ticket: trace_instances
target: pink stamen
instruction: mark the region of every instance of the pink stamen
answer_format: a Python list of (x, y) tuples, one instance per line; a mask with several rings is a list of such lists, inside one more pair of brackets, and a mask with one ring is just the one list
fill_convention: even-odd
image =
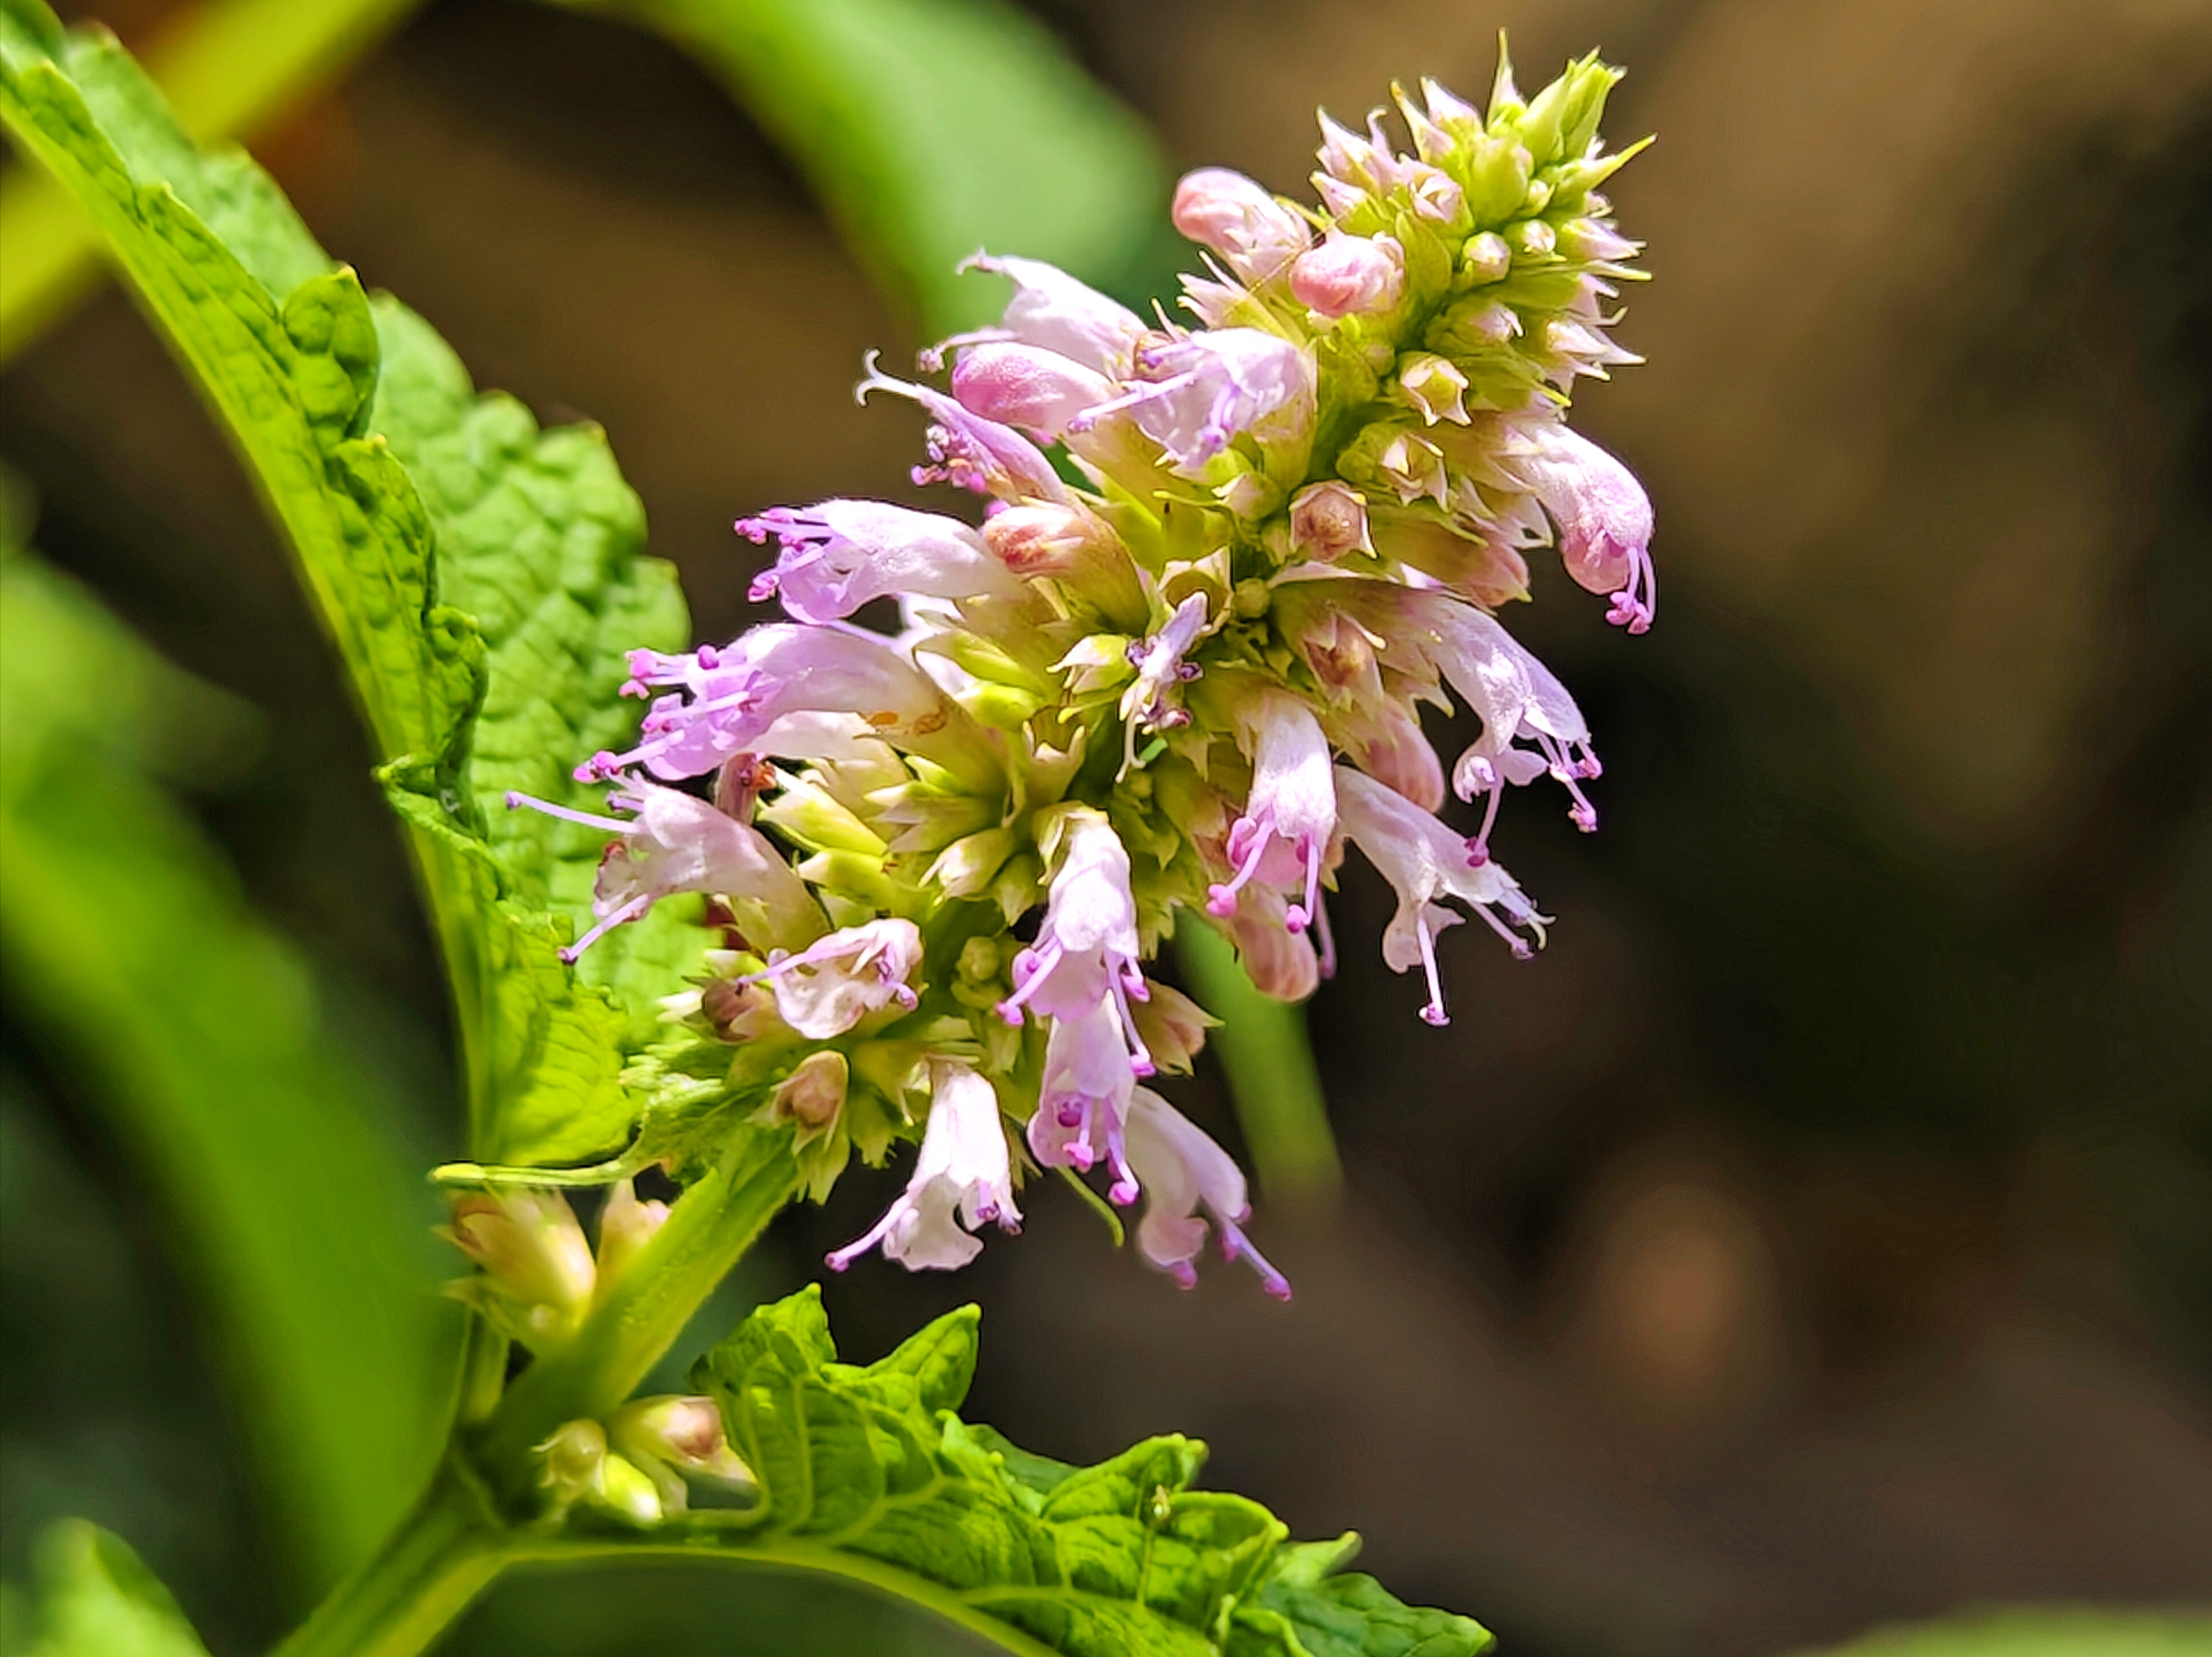
[(1440, 1027), (1449, 1023), (1449, 1016), (1445, 1008), (1432, 936), (1425, 917), (1417, 918), (1417, 934), (1430, 991), (1430, 1001), (1421, 1010), (1420, 1016), (1431, 1026)]
[(644, 893), (630, 899), (601, 919), (573, 944), (556, 952), (558, 957), (565, 965), (573, 965), (590, 946), (614, 928), (638, 918), (650, 907), (653, 899), (651, 893)]
[(507, 809), (526, 807), (551, 817), (626, 837), (635, 832), (635, 825), (609, 817), (583, 812), (558, 805), (511, 789), (504, 797)]

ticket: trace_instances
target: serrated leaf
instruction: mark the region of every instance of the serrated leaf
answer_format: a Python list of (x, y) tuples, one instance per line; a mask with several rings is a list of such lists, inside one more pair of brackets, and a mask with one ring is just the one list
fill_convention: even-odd
[(46, 1529), (33, 1544), (34, 1584), (27, 1630), (11, 1630), (8, 1649), (17, 1657), (207, 1657), (204, 1647), (167, 1589), (123, 1541), (83, 1520), (64, 1520)]
[(1148, 1440), (1095, 1467), (1072, 1467), (1018, 1451), (990, 1429), (965, 1425), (953, 1412), (973, 1370), (978, 1313), (966, 1307), (927, 1326), (887, 1357), (864, 1368), (838, 1362), (817, 1286), (759, 1309), (692, 1370), (691, 1386), (718, 1399), (732, 1445), (759, 1477), (762, 1502), (744, 1532), (713, 1523), (700, 1537), (772, 1557), (802, 1557), (824, 1548), (867, 1562), (868, 1577), (975, 1625), (977, 1613), (1009, 1629), (1008, 1644), (1093, 1657), (1473, 1657), (1490, 1637), (1466, 1618), (1402, 1605), (1367, 1577), (1331, 1575), (1352, 1544), (1290, 1545), (1284, 1526), (1257, 1502), (1193, 1488), (1206, 1453), (1201, 1443), (1173, 1435)]
[(595, 952), (586, 983), (552, 955), (586, 914), (599, 844), (576, 826), (512, 818), (498, 803), (508, 787), (555, 798), (576, 795), (564, 770), (613, 727), (626, 645), (681, 646), (688, 624), (670, 570), (638, 555), (643, 517), (595, 429), (543, 432), (512, 399), (480, 396), (428, 326), (389, 299), (370, 303), (350, 271), (332, 265), (266, 176), (240, 152), (196, 150), (129, 57), (103, 34), (60, 34), (36, 0), (9, 0), (0, 14), (0, 118), (92, 214), (144, 308), (214, 408), (291, 545), (384, 754), (386, 790), (410, 825), (455, 995), (470, 1076), (472, 1150), (502, 1162), (571, 1161), (608, 1153), (626, 1139), (635, 1110), (620, 1080), (624, 1055), (651, 1036), (654, 997), (695, 960), (703, 935), (672, 905)]

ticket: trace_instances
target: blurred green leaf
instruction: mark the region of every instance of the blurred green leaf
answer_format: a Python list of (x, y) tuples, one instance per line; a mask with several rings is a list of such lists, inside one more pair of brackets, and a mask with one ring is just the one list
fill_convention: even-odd
[(1881, 1630), (1850, 1644), (1819, 1654), (1817, 1657), (2200, 1657), (2212, 1650), (2212, 1614), (2177, 1615), (2074, 1607), (2016, 1608), (1943, 1619), (1938, 1622)]
[(1002, 0), (602, 0), (599, 9), (656, 30), (693, 54), (720, 77), (800, 168), (851, 245), (884, 289), (909, 307), (924, 330), (939, 334), (996, 320), (1010, 290), (1001, 277), (957, 274), (957, 263), (981, 247), (1049, 260), (1110, 291), (1150, 287), (1168, 192), (1164, 161), (1146, 126), (1069, 58), (1044, 27)]
[(34, 1599), (20, 1611), (11, 1599), (4, 1622), (4, 1648), (11, 1657), (206, 1657), (205, 1648), (165, 1587), (123, 1542), (87, 1522), (69, 1520), (52, 1526), (34, 1544)]
[(270, 180), (240, 152), (196, 149), (131, 58), (102, 35), (60, 33), (36, 0), (0, 4), (0, 113), (17, 137), (92, 212), (144, 308), (215, 409), (288, 537), (387, 761), (382, 775), (414, 841), (453, 982), (469, 1075), (474, 1153), (503, 1162), (572, 1160), (611, 1149), (626, 1136), (635, 1110), (619, 1080), (624, 1047), (642, 1038), (652, 1010), (637, 978), (662, 983), (705, 938), (675, 905), (601, 944), (591, 972), (621, 998), (580, 980), (554, 954), (586, 907), (599, 838), (507, 813), (497, 802), (507, 787), (575, 798), (565, 769), (613, 727), (626, 645), (682, 648), (689, 624), (669, 569), (638, 555), (643, 515), (594, 429), (544, 434), (513, 399), (480, 397), (434, 332), (392, 301), (368, 302), (350, 270), (331, 264)]
[[(168, 31), (149, 49), (147, 61), (185, 132), (199, 141), (252, 137), (297, 107), (376, 40), (419, 0), (216, 0), (185, 10), (182, 25)], [(13, 169), (0, 180), (0, 216), (9, 226), (9, 256), (0, 266), (0, 362), (27, 345), (89, 287), (99, 269), (100, 235), (82, 209), (52, 178)]]
[(306, 966), (249, 912), (229, 870), (149, 771), (187, 769), (226, 710), (216, 696), (166, 666), (79, 588), (23, 555), (0, 564), (0, 941), (9, 988), (36, 1026), (66, 1047), (179, 1224), (206, 1291), (257, 1457), (305, 1576), (326, 1581), (363, 1556), (401, 1512), (428, 1466), (440, 1403), (441, 1325), (423, 1192), (378, 1128), (396, 1109), (332, 1038)]
[(759, 1310), (693, 1368), (691, 1384), (720, 1402), (731, 1441), (760, 1481), (761, 1507), (748, 1513), (695, 1514), (680, 1546), (723, 1545), (737, 1554), (860, 1576), (1022, 1652), (1055, 1651), (1071, 1657), (1469, 1657), (1491, 1645), (1488, 1634), (1466, 1617), (1402, 1605), (1367, 1577), (1336, 1574), (1358, 1547), (1355, 1537), (1325, 1544), (1289, 1545), (1285, 1526), (1257, 1502), (1192, 1488), (1206, 1453), (1202, 1444), (1175, 1435), (1148, 1440), (1094, 1467), (1073, 1467), (1018, 1450), (989, 1429), (964, 1424), (955, 1413), (975, 1368), (978, 1313), (963, 1307), (927, 1326), (885, 1358), (863, 1368), (839, 1362), (815, 1285)]

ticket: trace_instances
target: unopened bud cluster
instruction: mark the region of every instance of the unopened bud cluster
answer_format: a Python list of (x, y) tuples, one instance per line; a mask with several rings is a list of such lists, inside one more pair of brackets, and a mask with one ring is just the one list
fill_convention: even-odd
[(556, 1520), (580, 1504), (642, 1527), (687, 1512), (691, 1483), (705, 1483), (732, 1492), (750, 1491), (756, 1485), (750, 1471), (727, 1445), (719, 1410), (712, 1398), (697, 1396), (663, 1396), (633, 1399), (605, 1422), (582, 1418), (564, 1424), (538, 1448), (540, 1486), (546, 1491), (548, 1514)]
[[(674, 892), (707, 893), (726, 947), (677, 1013), (732, 1052), (763, 1119), (790, 1124), (820, 1193), (866, 1119), (919, 1144), (911, 1180), (876, 1226), (830, 1263), (874, 1249), (914, 1270), (965, 1264), (983, 1226), (1018, 1227), (1019, 1178), (1033, 1166), (1099, 1177), (1114, 1203), (1146, 1203), (1137, 1237), (1149, 1259), (1187, 1284), (1208, 1235), (1279, 1295), (1288, 1288), (1245, 1236), (1246, 1181), (1222, 1149), (1143, 1083), (1188, 1063), (1210, 1020), (1146, 970), (1177, 925), (1218, 928), (1267, 994), (1303, 998), (1335, 964), (1327, 899), (1347, 845), (1356, 845), (1397, 892), (1383, 957), (1425, 978), (1425, 1018), (1445, 1021), (1437, 935), (1471, 916), (1523, 956), (1541, 942), (1547, 917), (1491, 855), (1492, 828), (1507, 792), (1548, 778), (1585, 830), (1598, 762), (1574, 699), (1496, 618), (1527, 593), (1528, 555), (1547, 547), (1631, 633), (1652, 621), (1651, 509), (1632, 474), (1565, 423), (1577, 382), (1632, 359), (1610, 341), (1616, 289), (1637, 247), (1613, 227), (1597, 121), (1617, 73), (1590, 58), (1525, 101), (1503, 70), (1486, 111), (1429, 84), (1396, 101), (1407, 142), (1324, 121), (1316, 211), (1214, 168), (1184, 179), (1172, 212), (1207, 267), (1184, 283), (1191, 326), (1143, 318), (1046, 264), (980, 253), (970, 264), (1012, 284), (1002, 321), (924, 354), (933, 384), (870, 370), (860, 388), (916, 403), (931, 422), (918, 479), (966, 492), (966, 514), (842, 499), (765, 511), (737, 527), (777, 555), (752, 590), (787, 618), (681, 656), (637, 651), (623, 692), (647, 704), (635, 745), (588, 758), (578, 778), (609, 786), (605, 814), (514, 797), (608, 838), (592, 928), (570, 954)], [(525, 1207), (500, 1221), (456, 1220), (521, 1339), (556, 1340), (592, 1287), (580, 1240)], [(1447, 766), (1422, 734), (1420, 710), (1458, 698), (1480, 721), (1480, 736)], [(898, 601), (905, 631), (886, 637), (850, 619), (879, 599)], [(1448, 787), (1472, 807), (1473, 834), (1439, 819)]]

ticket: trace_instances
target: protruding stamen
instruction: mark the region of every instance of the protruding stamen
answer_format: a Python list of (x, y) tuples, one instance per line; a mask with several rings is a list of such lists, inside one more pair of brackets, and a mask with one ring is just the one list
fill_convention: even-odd
[(505, 796), (505, 803), (508, 810), (526, 807), (551, 817), (619, 835), (627, 835), (635, 831), (634, 824), (609, 817), (583, 812), (558, 805), (511, 789)]
[(1421, 1009), (1420, 1017), (1433, 1026), (1443, 1026), (1449, 1022), (1444, 1003), (1432, 936), (1427, 920), (1424, 917), (1417, 921), (1416, 929), (1424, 967), (1430, 991), (1430, 1002)]
[(590, 946), (617, 926), (637, 919), (650, 907), (653, 897), (649, 892), (641, 894), (621, 905), (599, 921), (573, 944), (556, 952), (558, 957), (565, 965), (573, 965)]

